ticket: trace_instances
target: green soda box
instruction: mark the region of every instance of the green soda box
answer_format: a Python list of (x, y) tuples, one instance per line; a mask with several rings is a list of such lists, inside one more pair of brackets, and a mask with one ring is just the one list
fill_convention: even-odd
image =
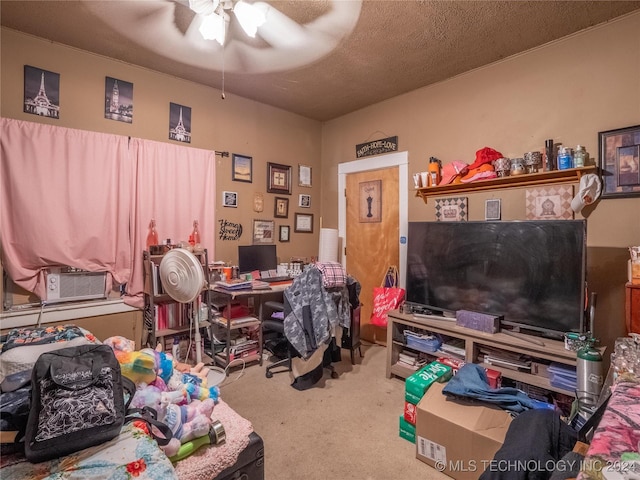
[(416, 427), (410, 423), (405, 420), (404, 415), (401, 415), (399, 419), (399, 436), (415, 444), (416, 432)]
[(452, 368), (436, 361), (434, 361), (419, 370), (407, 378), (405, 382), (405, 400), (416, 405), (417, 405), (422, 397), (431, 385), (436, 382), (443, 383), (449, 380), (452, 376)]

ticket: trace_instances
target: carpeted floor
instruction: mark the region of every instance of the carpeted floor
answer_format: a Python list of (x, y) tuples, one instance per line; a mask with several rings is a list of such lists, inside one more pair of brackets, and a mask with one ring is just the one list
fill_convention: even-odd
[(366, 344), (362, 348), (363, 358), (359, 358), (356, 351), (356, 365), (351, 364), (348, 350), (342, 350), (342, 361), (334, 364), (340, 377), (334, 380), (327, 369), (322, 380), (309, 390), (298, 391), (290, 386), (291, 380), (288, 373), (279, 373), (269, 380), (265, 376), (265, 367), (254, 363), (243, 371), (235, 368), (221, 385), (221, 398), (237, 412), (252, 423), (255, 431), (263, 438), (265, 447), (265, 480), (361, 479), (366, 480), (444, 480), (449, 478), (415, 458), (415, 445), (399, 437), (399, 417), (403, 413), (404, 399), (404, 383), (399, 379), (386, 379), (385, 374), (386, 347)]

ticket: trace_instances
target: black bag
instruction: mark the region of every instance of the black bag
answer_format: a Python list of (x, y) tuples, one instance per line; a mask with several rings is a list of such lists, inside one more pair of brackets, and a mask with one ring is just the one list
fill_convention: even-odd
[[(111, 347), (107, 345), (83, 345), (62, 349), (42, 354), (35, 363), (32, 374), (32, 388), (31, 405), (25, 435), (25, 456), (31, 462), (36, 463), (60, 457), (110, 440), (118, 435), (124, 423), (128, 405), (124, 402), (123, 380), (119, 364)], [(129, 400), (133, 395), (133, 391), (129, 391)]]

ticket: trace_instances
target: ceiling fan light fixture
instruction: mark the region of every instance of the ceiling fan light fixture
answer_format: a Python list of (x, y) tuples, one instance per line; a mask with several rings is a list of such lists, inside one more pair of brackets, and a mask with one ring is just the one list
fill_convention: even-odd
[(252, 5), (239, 0), (234, 6), (233, 10), (238, 21), (246, 34), (254, 39), (258, 28), (265, 23), (266, 18), (264, 12)]
[(220, 45), (224, 45), (226, 32), (224, 17), (215, 13), (202, 16), (202, 22), (198, 30), (205, 40), (216, 40)]

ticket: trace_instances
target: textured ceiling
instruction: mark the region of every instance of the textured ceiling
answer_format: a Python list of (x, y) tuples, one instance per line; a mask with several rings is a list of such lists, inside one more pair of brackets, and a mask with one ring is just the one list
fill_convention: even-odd
[[(314, 119), (326, 121), (381, 101), (451, 77), (562, 37), (640, 8), (640, 1), (461, 1), (403, 0), (399, 1), (307, 0), (266, 2), (286, 21), (254, 40), (245, 37), (232, 19), (224, 51), (211, 41), (205, 46), (188, 41), (189, 26), (194, 18), (186, 0), (100, 1), (19, 1), (1, 0), (0, 5), (0, 23), (6, 27), (219, 89), (226, 91)], [(153, 36), (166, 27), (167, 32), (159, 42)], [(299, 66), (308, 54), (312, 63)], [(279, 31), (288, 32), (284, 38), (276, 38)], [(295, 38), (299, 46), (291, 46)]]

